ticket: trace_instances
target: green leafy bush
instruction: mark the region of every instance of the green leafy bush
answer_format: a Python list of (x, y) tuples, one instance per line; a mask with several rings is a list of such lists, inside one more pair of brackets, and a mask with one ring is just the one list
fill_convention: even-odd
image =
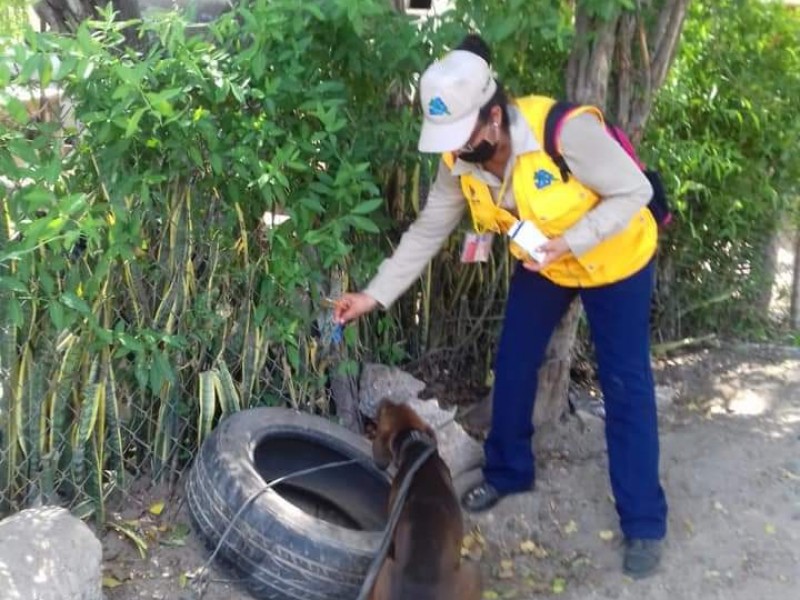
[[(388, 102), (393, 89), (401, 99), (431, 52), (412, 23), (392, 12), (384, 1), (340, 0), (321, 3), (257, 0), (221, 18), (202, 35), (187, 35), (185, 21), (172, 14), (141, 26), (148, 45), (143, 56), (123, 49), (121, 27), (107, 13), (103, 22), (84, 23), (73, 37), (29, 33), (0, 65), (0, 101), (17, 124), (0, 131), (0, 169), (9, 187), (0, 187), (4, 239), (0, 251), (0, 312), (3, 376), (0, 487), (4, 498), (21, 498), (34, 492), (28, 482), (44, 481), (40, 494), (62, 492), (99, 510), (109, 485), (149, 464), (158, 474), (183, 464), (219, 414), (262, 403), (283, 403), (307, 410), (327, 412), (327, 368), (340, 358), (331, 352), (329, 314), (324, 298), (372, 272), (380, 255), (374, 236), (387, 224), (382, 193), (393, 173), (414, 158), (418, 123), (411, 111)], [(57, 124), (30, 122), (11, 86), (62, 86), (72, 105), (77, 129), (63, 131)], [(266, 226), (274, 214), (290, 217), (283, 225)]]
[(790, 226), (797, 208), (800, 159), (797, 149), (800, 121), (795, 103), (800, 91), (800, 15), (780, 3), (739, 0), (717, 2), (693, 2), (669, 83), (659, 97), (642, 146), (667, 174), (678, 203), (679, 220), (665, 241), (661, 257), (661, 285), (657, 326), (661, 337), (671, 339), (715, 332), (755, 335), (764, 330), (769, 292), (775, 275), (771, 258), (773, 235), (782, 227)]

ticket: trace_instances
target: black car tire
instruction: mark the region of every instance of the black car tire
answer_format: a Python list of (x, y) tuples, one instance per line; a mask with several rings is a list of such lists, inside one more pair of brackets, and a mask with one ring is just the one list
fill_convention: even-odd
[[(192, 522), (210, 548), (215, 548), (228, 529), (218, 555), (242, 574), (249, 589), (258, 598), (281, 600), (347, 600), (356, 598), (372, 558), (378, 549), (386, 522), (386, 509), (390, 483), (389, 474), (379, 470), (373, 465), (369, 443), (357, 435), (322, 418), (282, 408), (256, 408), (237, 413), (223, 420), (204, 442), (192, 467), (187, 481), (187, 504)], [(357, 459), (355, 464), (325, 470), (288, 481), (259, 494), (270, 480), (311, 467), (347, 459)], [(234, 515), (249, 501), (248, 505), (231, 526)]]

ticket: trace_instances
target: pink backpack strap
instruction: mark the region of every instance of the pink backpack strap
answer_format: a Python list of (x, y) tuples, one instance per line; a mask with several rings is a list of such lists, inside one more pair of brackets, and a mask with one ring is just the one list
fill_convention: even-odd
[(640, 169), (644, 169), (646, 167), (639, 157), (626, 133), (621, 128), (607, 123), (606, 127), (609, 133), (622, 147), (626, 152), (636, 163)]

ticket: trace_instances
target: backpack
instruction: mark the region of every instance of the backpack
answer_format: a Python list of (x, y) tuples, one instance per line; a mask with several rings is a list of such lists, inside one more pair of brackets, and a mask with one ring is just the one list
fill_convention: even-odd
[[(659, 228), (666, 228), (673, 221), (673, 213), (659, 172), (651, 169), (647, 169), (639, 158), (628, 137), (622, 129), (605, 120), (607, 131), (636, 163), (650, 182), (653, 189), (653, 196), (648, 204), (648, 208), (651, 212)], [(559, 168), (563, 182), (568, 182), (570, 170), (564, 158), (558, 151), (556, 142), (562, 126), (571, 111), (581, 106), (574, 103), (558, 101), (550, 109), (545, 120), (544, 141), (544, 150)]]

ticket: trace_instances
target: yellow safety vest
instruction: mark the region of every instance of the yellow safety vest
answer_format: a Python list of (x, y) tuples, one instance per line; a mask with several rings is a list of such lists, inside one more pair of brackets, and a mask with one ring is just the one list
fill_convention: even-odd
[[(514, 196), (520, 218), (531, 221), (550, 239), (560, 236), (577, 222), (601, 200), (597, 194), (573, 177), (563, 182), (558, 168), (544, 150), (544, 130), (547, 113), (555, 101), (547, 97), (531, 96), (515, 100), (516, 105), (542, 146), (541, 150), (519, 155), (511, 173)], [(580, 257), (568, 253), (544, 269), (541, 274), (559, 285), (571, 287), (594, 287), (622, 280), (644, 267), (655, 253), (657, 241), (657, 226), (650, 211), (644, 206), (632, 219), (625, 229), (603, 241)], [(479, 232), (491, 231), (504, 234), (517, 219), (513, 214), (495, 204), (487, 184), (470, 175), (460, 176), (460, 182), (470, 210), (475, 230)], [(602, 113), (594, 107), (586, 106), (575, 111), (571, 116), (585, 112), (594, 114), (602, 121)], [(528, 259), (527, 254), (511, 241), (510, 248), (513, 255), (522, 260)], [(442, 157), (451, 169), (456, 159), (451, 152)]]

